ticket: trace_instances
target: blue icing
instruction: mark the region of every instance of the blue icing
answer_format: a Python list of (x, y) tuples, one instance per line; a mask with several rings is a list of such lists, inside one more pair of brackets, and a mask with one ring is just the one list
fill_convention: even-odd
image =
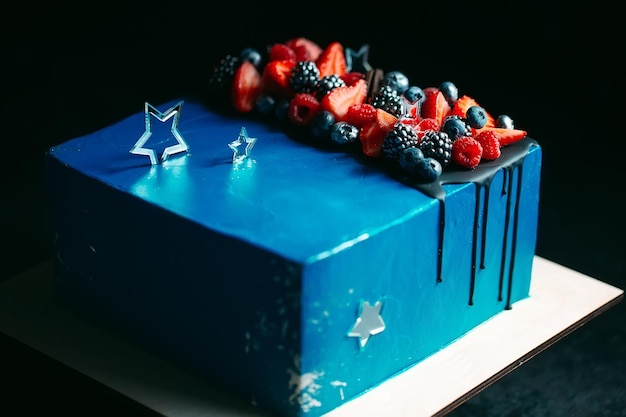
[[(197, 102), (184, 103), (179, 129), (191, 150), (152, 167), (147, 158), (128, 153), (144, 129), (142, 112), (100, 131), (51, 148), (48, 160), (54, 212), (60, 294), (83, 311), (179, 361), (200, 374), (211, 376), (259, 405), (284, 415), (318, 417), (434, 353), (482, 322), (528, 295), (535, 245), (542, 150), (532, 140), (520, 144), (519, 155), (507, 155), (505, 165), (487, 174), (478, 171), (474, 182), (459, 181), (455, 172), (436, 187), (435, 198), (405, 178), (395, 178), (375, 165), (363, 164), (347, 153), (314, 147), (293, 139), (273, 125), (212, 113)], [(348, 336), (362, 302), (382, 302), (381, 316), (386, 328), (360, 349), (357, 338)], [(228, 143), (236, 138), (243, 124), (256, 141), (250, 161), (234, 166)], [(168, 129), (154, 134), (159, 147), (167, 146)]]

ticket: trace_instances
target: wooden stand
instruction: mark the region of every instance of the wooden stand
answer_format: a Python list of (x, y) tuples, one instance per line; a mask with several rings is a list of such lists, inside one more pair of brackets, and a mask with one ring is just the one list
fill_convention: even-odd
[[(513, 307), (482, 324), (454, 343), (403, 373), (327, 414), (326, 417), (377, 416), (388, 415), (398, 417), (434, 416), (445, 414), (556, 342), (617, 303), (623, 298), (624, 291), (542, 258), (536, 256), (530, 297), (517, 303)], [(219, 387), (211, 386), (167, 361), (76, 316), (59, 304), (54, 294), (51, 263), (47, 263), (0, 284), (0, 331), (166, 416), (250, 417), (260, 415), (252, 408), (242, 404), (220, 391)]]

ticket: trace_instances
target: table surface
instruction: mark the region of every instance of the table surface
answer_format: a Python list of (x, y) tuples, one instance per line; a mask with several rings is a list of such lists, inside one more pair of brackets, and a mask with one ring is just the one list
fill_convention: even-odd
[[(513, 307), (482, 324), (454, 343), (404, 372), (354, 400), (328, 413), (327, 417), (395, 415), (399, 416), (426, 416), (446, 414), (488, 386), (526, 362), (539, 353), (622, 300), (624, 291), (620, 289), (540, 257), (536, 257), (530, 297), (517, 303)], [(38, 351), (96, 381), (165, 416), (185, 416), (208, 415), (219, 417), (249, 417), (261, 415), (256, 409), (240, 403), (235, 398), (169, 362), (75, 315), (58, 302), (54, 294), (53, 266), (48, 262), (0, 284), (0, 332)]]

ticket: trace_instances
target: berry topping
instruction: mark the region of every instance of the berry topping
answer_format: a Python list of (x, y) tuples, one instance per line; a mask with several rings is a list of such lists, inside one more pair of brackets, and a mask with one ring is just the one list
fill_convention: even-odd
[(433, 88), (429, 88), (424, 91), (425, 97), (421, 107), (422, 118), (432, 118), (436, 119), (440, 126), (443, 125), (444, 120), (449, 115), (451, 108), (444, 95), (439, 89)]
[(262, 74), (263, 90), (279, 98), (286, 98), (291, 97), (293, 93), (290, 87), (290, 79), (292, 70), (296, 64), (296, 62), (291, 60), (277, 60), (268, 62), (264, 68)]
[(262, 91), (262, 86), (261, 75), (253, 64), (248, 61), (243, 61), (235, 73), (231, 87), (231, 100), (234, 107), (237, 111), (244, 113), (254, 110), (256, 102)]
[(345, 121), (347, 116), (348, 110), (353, 105), (364, 103), (367, 92), (367, 86), (365, 80), (361, 80), (352, 86), (347, 86), (335, 88), (329, 93), (325, 95), (320, 104), (322, 109), (329, 111), (334, 115), (337, 121)]
[(273, 45), (272, 45), (269, 51), (269, 55), (268, 59), (269, 61), (286, 60), (297, 62), (296, 55), (295, 51), (286, 44), (278, 43)]
[(483, 151), (481, 144), (475, 139), (471, 137), (462, 137), (455, 141), (452, 146), (452, 160), (457, 164), (463, 167), (473, 169), (480, 163)]
[(312, 119), (310, 125), (310, 132), (313, 138), (320, 140), (325, 140), (330, 138), (330, 132), (332, 128), (335, 123), (335, 119), (333, 114), (327, 111), (322, 110), (318, 111)]
[(301, 61), (296, 63), (292, 69), (289, 81), (289, 84), (292, 90), (296, 93), (309, 93), (315, 91), (315, 90), (320, 79), (320, 73), (315, 63), (310, 61)]
[(317, 99), (313, 95), (306, 93), (298, 93), (291, 99), (288, 111), (288, 118), (295, 126), (308, 126), (313, 118), (318, 112), (320, 108), (320, 104)]
[(420, 141), (419, 146), (425, 157), (431, 157), (437, 160), (445, 167), (450, 163), (452, 155), (452, 146), (453, 142), (446, 133), (429, 130), (424, 133), (424, 134)]
[(346, 122), (336, 122), (331, 128), (330, 133), (330, 137), (332, 141), (336, 143), (341, 145), (356, 142), (359, 138), (359, 129), (353, 125)]
[(456, 85), (449, 81), (445, 81), (440, 84), (439, 89), (442, 93), (451, 108), (455, 103), (459, 97), (458, 89)]
[(481, 144), (483, 151), (482, 158), (486, 160), (494, 160), (500, 157), (501, 153), (501, 148), (497, 133), (491, 130), (483, 130), (474, 137)]
[(386, 111), (394, 116), (399, 117), (403, 114), (403, 102), (401, 97), (395, 89), (388, 85), (384, 85), (376, 92), (375, 92), (371, 100), (371, 104), (375, 107)]
[(410, 86), (403, 94), (409, 104), (420, 104), (424, 101), (425, 97), (424, 91), (420, 87), (416, 86)]
[(399, 71), (392, 71), (385, 74), (382, 81), (382, 85), (391, 87), (393, 89), (400, 95), (404, 94), (409, 87), (409, 80), (407, 76), (403, 73)]
[(465, 136), (471, 136), (472, 132), (470, 127), (466, 120), (459, 116), (454, 115), (446, 117), (443, 125), (441, 127), (441, 131), (444, 132), (454, 141), (459, 138)]
[(399, 160), (399, 166), (406, 172), (410, 174), (414, 174), (416, 177), (425, 182), (433, 182), (441, 176), (443, 169), (440, 163), (436, 159), (429, 157), (425, 157), (420, 149), (415, 147), (405, 149), (400, 155)]
[(500, 115), (496, 120), (495, 127), (507, 128), (508, 129), (514, 129), (514, 122), (512, 118), (510, 116), (506, 115)]
[(467, 109), (466, 114), (466, 118), (467, 122), (471, 128), (478, 129), (485, 127), (487, 123), (487, 114), (485, 110), (481, 107), (476, 105), (473, 105)]
[(398, 120), (396, 117), (381, 109), (376, 109), (376, 119), (373, 121), (362, 126), (360, 132), (360, 139), (363, 153), (367, 156), (372, 157), (378, 157), (382, 155), (382, 144), (387, 134), (394, 126)]
[(382, 148), (383, 156), (391, 160), (398, 160), (401, 154), (405, 149), (418, 146), (418, 138), (414, 130), (408, 125), (401, 123), (397, 123), (387, 134), (382, 144)]
[(343, 46), (338, 42), (332, 42), (321, 54), (315, 62), (319, 70), (320, 77), (336, 74), (338, 76), (344, 75), (347, 71), (347, 69)]
[(320, 100), (327, 94), (334, 89), (340, 87), (348, 85), (342, 78), (335, 74), (330, 74), (332, 75), (323, 76), (318, 82), (315, 88), (317, 98)]
[(354, 126), (361, 127), (365, 124), (376, 120), (376, 108), (370, 104), (366, 103), (361, 104), (356, 104), (349, 107), (346, 117), (347, 122), (353, 124)]
[[(454, 104), (451, 111), (451, 114), (456, 115), (463, 117), (467, 117), (467, 112), (471, 107), (476, 106), (483, 108), (472, 97), (465, 95), (459, 98)], [(484, 126), (489, 127), (495, 126), (495, 120), (485, 109), (485, 113), (487, 120)]]
[(211, 88), (219, 90), (220, 89), (228, 89), (232, 82), (235, 72), (239, 65), (239, 58), (232, 55), (227, 55), (219, 61), (219, 63), (212, 68), (208, 78), (208, 83)]
[(323, 51), (319, 44), (307, 38), (302, 37), (299, 37), (288, 40), (285, 44), (290, 47), (296, 52), (296, 61), (311, 61), (315, 62)]
[(527, 132), (525, 130), (517, 129), (512, 129), (492, 127), (488, 127), (481, 129), (481, 132), (485, 130), (494, 131), (497, 135), (500, 146), (506, 146), (510, 144), (514, 143), (522, 139), (527, 136)]

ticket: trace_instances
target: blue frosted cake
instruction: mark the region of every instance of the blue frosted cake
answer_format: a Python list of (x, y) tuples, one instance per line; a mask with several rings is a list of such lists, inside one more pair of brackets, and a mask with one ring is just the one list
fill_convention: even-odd
[(260, 53), (250, 49), (221, 60), (210, 75), (206, 94), (154, 105), (142, 103), (144, 110), (101, 130), (52, 147), (47, 154), (59, 296), (76, 311), (238, 394), (244, 401), (279, 416), (319, 416), (347, 402), (449, 345), (479, 324), (528, 297), (536, 239), (542, 149), (506, 116), (494, 117), (450, 82), (424, 89), (411, 85), (403, 73), (372, 69), (362, 53), (335, 43), (323, 48), (308, 39), (296, 38)]

